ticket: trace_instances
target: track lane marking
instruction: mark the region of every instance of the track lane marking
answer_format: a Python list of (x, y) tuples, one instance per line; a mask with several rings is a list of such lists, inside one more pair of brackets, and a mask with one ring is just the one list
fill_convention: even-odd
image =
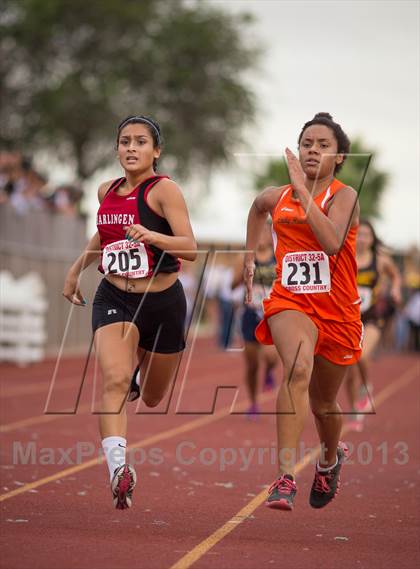
[[(74, 411), (74, 407), (65, 409), (57, 413), (53, 412), (46, 414), (32, 416), (1, 425), (0, 426), (0, 433), (7, 433), (24, 427), (51, 422), (57, 420), (82, 413), (91, 409), (91, 404), (84, 404), (77, 407), (76, 411)], [(15, 387), (17, 391), (5, 396), (0, 393), (0, 403), (3, 398), (26, 394), (24, 386)], [(74, 382), (70, 383), (62, 384), (61, 387), (56, 387), (62, 390), (73, 386)], [(44, 390), (46, 385), (50, 385), (49, 383), (45, 383), (40, 386), (33, 386), (37, 388), (37, 392)], [(239, 390), (241, 386), (237, 386)]]
[(25, 427), (43, 423), (49, 422), (60, 419), (67, 418), (71, 416), (81, 415), (86, 411), (90, 410), (92, 406), (91, 404), (86, 404), (82, 405), (79, 405), (76, 412), (69, 408), (64, 410), (60, 413), (53, 413), (49, 414), (32, 416), (25, 419), (23, 419), (2, 425), (0, 425), (0, 433), (7, 433)]
[[(192, 421), (187, 422), (182, 425), (167, 430), (138, 441), (127, 446), (127, 450), (131, 450), (139, 447), (143, 448), (162, 441), (167, 440), (176, 436), (190, 431), (229, 416), (232, 406), (232, 404), (223, 408), (219, 411), (211, 415), (206, 415)], [(103, 463), (105, 457), (98, 457), (60, 471), (54, 474), (24, 485), (14, 490), (0, 495), (0, 502), (4, 501), (54, 481), (74, 474)], [(261, 395), (260, 402), (264, 403), (275, 397), (276, 393), (270, 392)], [(247, 400), (235, 405), (235, 413), (245, 410), (249, 404)]]
[[(256, 496), (235, 515), (207, 538), (201, 542), (169, 568), (171, 569), (188, 569), (244, 521), (266, 500), (267, 494), (267, 489), (264, 489)], [(406, 371), (395, 381), (390, 384), (378, 393), (374, 398), (374, 405), (377, 408), (392, 395), (410, 383), (419, 373), (419, 366), (416, 364)], [(310, 463), (312, 459), (318, 456), (321, 448), (319, 446), (305, 456), (296, 466), (296, 473), (300, 472)], [(349, 430), (347, 425), (344, 425), (341, 436), (345, 434)]]
[[(5, 388), (1, 390), (0, 395), (1, 400), (18, 396), (26, 396), (30, 394), (34, 394), (41, 393), (48, 390), (51, 383), (49, 382), (43, 382), (33, 385), (20, 385), (9, 388)], [(68, 389), (75, 386), (74, 380), (69, 381), (65, 381), (57, 384), (56, 389), (61, 390)]]

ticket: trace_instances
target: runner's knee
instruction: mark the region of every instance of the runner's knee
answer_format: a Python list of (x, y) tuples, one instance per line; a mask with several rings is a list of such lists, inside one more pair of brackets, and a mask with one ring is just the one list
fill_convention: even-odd
[(320, 398), (319, 396), (315, 396), (310, 390), (309, 395), (310, 405), (312, 412), (317, 418), (321, 418), (328, 414), (333, 413), (337, 411), (337, 404), (335, 398), (331, 400)]
[(313, 366), (311, 360), (308, 358), (301, 358), (289, 366), (285, 366), (284, 376), (290, 387), (291, 388), (299, 389), (303, 389), (307, 390), (309, 385), (310, 380)]
[(130, 379), (130, 372), (119, 369), (109, 370), (104, 374), (104, 386), (103, 390), (105, 395), (118, 395), (123, 394), (127, 392)]

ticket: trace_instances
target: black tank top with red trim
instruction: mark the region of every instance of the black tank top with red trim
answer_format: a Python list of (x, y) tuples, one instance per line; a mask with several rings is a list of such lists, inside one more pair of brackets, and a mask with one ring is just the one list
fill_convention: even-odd
[(173, 232), (167, 220), (152, 209), (147, 200), (148, 192), (161, 180), (169, 176), (153, 176), (135, 187), (131, 193), (123, 196), (116, 193), (118, 189), (126, 178), (120, 178), (112, 182), (98, 210), (97, 217), (97, 227), (100, 238), (102, 257), (102, 261), (98, 268), (103, 274), (114, 274), (130, 278), (145, 278), (161, 272), (165, 273), (178, 272), (180, 268), (179, 259), (155, 246), (140, 242), (128, 241), (125, 237), (124, 227), (134, 224), (140, 224), (153, 231), (172, 236)]

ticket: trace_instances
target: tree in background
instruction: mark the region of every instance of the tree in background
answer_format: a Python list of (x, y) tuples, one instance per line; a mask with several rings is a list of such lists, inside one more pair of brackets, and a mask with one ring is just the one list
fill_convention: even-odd
[(338, 176), (340, 180), (357, 190), (359, 193), (359, 199), (362, 217), (375, 218), (380, 217), (380, 213), (381, 199), (387, 187), (389, 178), (389, 174), (377, 167), (375, 159), (376, 153), (367, 147), (360, 138), (354, 140), (351, 145), (351, 152), (354, 156), (349, 156)]
[(252, 94), (240, 77), (242, 73), (253, 67), (259, 51), (244, 41), (240, 32), (251, 21), (248, 15), (232, 15), (212, 6), (199, 3), (187, 4), (180, 0), (2, 0), (0, 19), (0, 142), (31, 150), (47, 150), (74, 167), (79, 179), (89, 178), (96, 170), (106, 165), (112, 155), (111, 141), (119, 121), (129, 114), (149, 114), (158, 120), (168, 141), (165, 153), (171, 170), (186, 174), (192, 165), (210, 166), (224, 161), (232, 144), (240, 141), (242, 125), (254, 116), (254, 102)]
[[(352, 187), (359, 192), (359, 200), (361, 208), (361, 216), (366, 217), (378, 218), (380, 214), (380, 208), (381, 198), (386, 188), (389, 177), (387, 173), (378, 169), (375, 165), (375, 152), (368, 148), (361, 139), (355, 139), (351, 146), (351, 155), (348, 156), (342, 169), (338, 174), (338, 178), (344, 183)], [(260, 192), (264, 187), (276, 185), (278, 186), (290, 184), (287, 165), (284, 158), (279, 159), (269, 161), (264, 172), (257, 176), (255, 180), (255, 187)]]
[(255, 187), (258, 192), (269, 186), (277, 186), (288, 185), (290, 182), (287, 164), (285, 158), (280, 158), (276, 159), (270, 159), (266, 166), (265, 171), (255, 177)]

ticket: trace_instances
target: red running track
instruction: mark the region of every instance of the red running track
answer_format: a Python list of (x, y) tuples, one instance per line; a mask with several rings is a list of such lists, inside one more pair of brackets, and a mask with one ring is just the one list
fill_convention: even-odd
[[(413, 355), (383, 356), (373, 366), (376, 414), (367, 418), (364, 433), (345, 433), (343, 439), (353, 445), (352, 461), (343, 468), (341, 493), (324, 511), (311, 510), (307, 500), (313, 473), (312, 464), (300, 469), (295, 511), (290, 512), (268, 510), (260, 505), (265, 488), (276, 476), (272, 453), (275, 438), (274, 415), (262, 415), (257, 422), (249, 422), (242, 414), (229, 414), (234, 391), (219, 392), (214, 414), (209, 413), (217, 386), (241, 384), (243, 369), (241, 353), (217, 351), (209, 341), (199, 341), (188, 366), (184, 360), (168, 413), (160, 406), (157, 413), (135, 414), (130, 404), (129, 443), (139, 444), (134, 456), (139, 480), (131, 511), (117, 511), (112, 508), (106, 466), (90, 456), (76, 464), (76, 443), (98, 447), (97, 420), (90, 413), (93, 364), (90, 368), (77, 415), (42, 415), (55, 362), (48, 361), (23, 370), (10, 366), (1, 366), (1, 532), (2, 552), (0, 567), (10, 569), (103, 569), (166, 568), (174, 567), (255, 569), (276, 567), (289, 568), (413, 568), (419, 565), (419, 413), (419, 362)], [(73, 408), (83, 364), (80, 358), (62, 361), (51, 400), (53, 410)], [(303, 438), (306, 450), (317, 447), (313, 421), (309, 417)], [(12, 451), (33, 448), (33, 464), (19, 464)], [(183, 414), (174, 413), (181, 382), (186, 377), (181, 407)], [(274, 410), (274, 394), (266, 395), (262, 408), (267, 412)], [(239, 389), (237, 411), (247, 398), (243, 389)], [(60, 449), (71, 449), (67, 456)]]

